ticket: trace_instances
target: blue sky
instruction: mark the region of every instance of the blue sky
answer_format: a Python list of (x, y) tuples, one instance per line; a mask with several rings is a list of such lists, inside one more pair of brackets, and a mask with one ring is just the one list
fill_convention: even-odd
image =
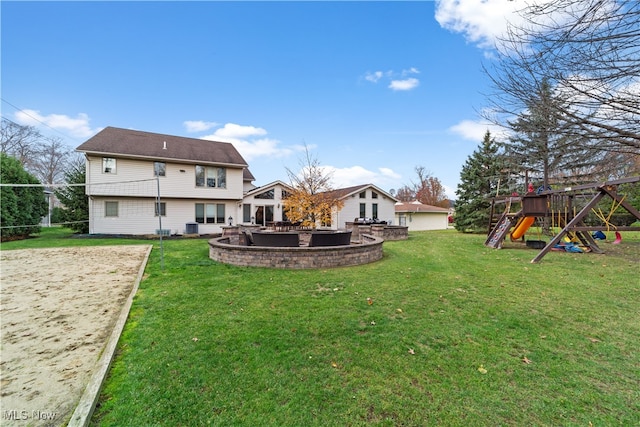
[(332, 171), (335, 188), (371, 182), (384, 190), (397, 189), (416, 180), (415, 166), (423, 166), (444, 184), (448, 195), (453, 198), (463, 163), (475, 151), (488, 127), (478, 118), (490, 88), (481, 66), (492, 60), (491, 44), (519, 2), (503, 0), (446, 0), (401, 2), (187, 2), (1, 2), (2, 38), (2, 115), (21, 124), (34, 125), (46, 134), (59, 137), (74, 148), (107, 126), (232, 142), (247, 160), (259, 186), (277, 180), (288, 181), (286, 168), (297, 171), (305, 143), (321, 164)]

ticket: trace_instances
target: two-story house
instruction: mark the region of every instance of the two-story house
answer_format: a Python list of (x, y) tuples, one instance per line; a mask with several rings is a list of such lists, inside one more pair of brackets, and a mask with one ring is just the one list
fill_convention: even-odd
[(157, 234), (161, 228), (163, 233), (178, 234), (193, 232), (204, 234), (221, 232), (221, 226), (237, 220), (238, 210), (245, 192), (252, 188), (251, 182), (254, 178), (249, 171), (247, 163), (232, 144), (131, 130), (107, 127), (78, 147), (77, 151), (84, 152), (86, 159), (86, 193), (89, 197), (89, 233), (94, 234)]
[[(196, 233), (201, 234), (214, 234), (222, 232), (222, 227), (231, 224), (253, 224), (263, 226), (286, 219), (283, 200), (292, 188), (280, 180), (257, 188), (252, 183), (255, 179), (249, 170), (248, 165), (232, 144), (111, 127), (107, 127), (78, 147), (77, 151), (85, 153), (86, 162), (86, 193), (89, 197), (89, 233), (94, 234), (123, 234), (127, 235)], [(331, 228), (342, 228), (357, 218), (375, 218), (393, 223), (395, 198), (371, 183), (332, 191), (331, 196), (343, 200), (344, 206), (332, 214)]]

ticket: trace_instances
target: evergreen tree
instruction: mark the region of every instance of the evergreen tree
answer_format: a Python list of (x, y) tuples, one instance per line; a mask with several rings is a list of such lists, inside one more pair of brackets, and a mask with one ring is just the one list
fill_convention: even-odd
[(455, 218), (455, 227), (458, 231), (467, 232), (485, 232), (489, 224), (490, 198), (496, 195), (500, 187), (505, 191), (510, 191), (508, 184), (508, 175), (504, 169), (504, 159), (499, 150), (498, 145), (492, 137), (489, 131), (487, 131), (481, 144), (467, 160), (463, 166), (460, 177), (461, 181), (456, 191), (457, 196)]
[(596, 153), (592, 150), (587, 150), (579, 137), (571, 134), (565, 129), (568, 125), (559, 119), (557, 111), (561, 109), (560, 105), (566, 103), (558, 96), (553, 95), (551, 86), (547, 80), (543, 80), (537, 92), (530, 97), (527, 110), (519, 114), (516, 120), (509, 123), (513, 133), (509, 140), (503, 144), (505, 148), (505, 155), (509, 161), (510, 169), (516, 171), (526, 172), (535, 179), (540, 180), (534, 185), (543, 185), (546, 189), (554, 182), (560, 182), (564, 184), (591, 181), (598, 165), (604, 165), (603, 158), (606, 152)]
[(48, 206), (43, 189), (38, 180), (24, 169), (18, 160), (1, 152), (0, 157), (0, 183), (5, 184), (16, 184), (24, 186), (3, 186), (0, 193), (0, 210), (1, 240), (6, 240), (18, 238), (25, 238), (31, 234), (39, 232), (41, 220), (48, 213)]
[(83, 184), (81, 185), (72, 185), (59, 189), (55, 191), (56, 196), (65, 208), (60, 213), (60, 219), (65, 223), (73, 230), (78, 233), (89, 233), (89, 215), (88, 198), (85, 192), (85, 180), (86, 176), (85, 165), (83, 161), (77, 161), (71, 165), (65, 174), (65, 182), (68, 184)]

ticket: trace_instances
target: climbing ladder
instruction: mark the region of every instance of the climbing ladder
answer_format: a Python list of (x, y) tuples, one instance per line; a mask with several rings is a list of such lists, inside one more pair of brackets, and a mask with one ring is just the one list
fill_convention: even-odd
[(518, 217), (521, 216), (521, 211), (515, 214), (511, 214), (506, 210), (499, 219), (496, 224), (490, 232), (485, 242), (485, 246), (496, 249), (502, 248), (502, 245), (506, 236), (517, 221)]

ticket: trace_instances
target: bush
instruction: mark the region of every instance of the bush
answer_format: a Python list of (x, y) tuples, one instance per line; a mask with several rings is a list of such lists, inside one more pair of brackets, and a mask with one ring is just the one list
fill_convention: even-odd
[[(40, 232), (40, 223), (42, 219), (48, 213), (48, 205), (42, 186), (8, 186), (1, 189), (0, 196), (0, 232), (2, 241), (26, 238), (31, 234)], [(40, 184), (36, 178), (25, 170), (17, 159), (2, 153), (0, 159), (0, 182), (4, 184)]]
[(55, 207), (52, 209), (51, 216), (51, 223), (54, 224), (58, 224), (64, 221), (64, 217), (65, 213), (63, 208), (59, 207)]

